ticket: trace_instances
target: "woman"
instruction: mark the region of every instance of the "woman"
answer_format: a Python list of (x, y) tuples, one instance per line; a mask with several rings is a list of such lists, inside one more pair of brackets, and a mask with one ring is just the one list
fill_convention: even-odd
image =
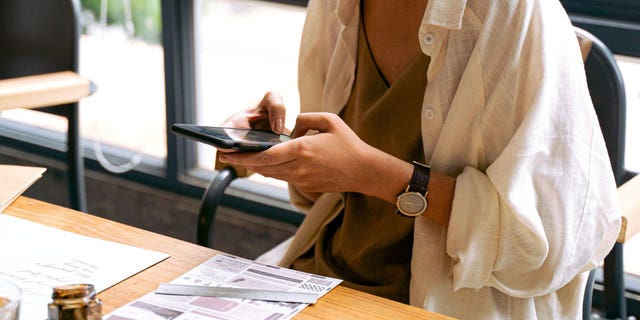
[[(602, 260), (615, 241), (620, 221), (617, 211), (615, 187), (606, 150), (589, 97), (582, 62), (572, 27), (558, 0), (428, 0), (397, 1), (311, 0), (302, 38), (299, 66), (301, 113), (291, 134), (295, 139), (260, 153), (225, 154), (219, 159), (289, 183), (292, 202), (308, 215), (291, 242), (279, 246), (282, 266), (344, 279), (345, 285), (455, 317), (479, 319), (579, 318), (587, 273)], [(276, 132), (283, 132), (284, 106), (278, 96), (269, 92), (257, 108), (232, 116), (225, 125), (244, 127), (266, 125)]]

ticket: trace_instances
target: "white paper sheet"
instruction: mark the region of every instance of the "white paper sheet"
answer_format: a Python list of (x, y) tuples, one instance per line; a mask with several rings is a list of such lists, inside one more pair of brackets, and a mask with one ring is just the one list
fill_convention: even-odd
[[(308, 304), (300, 303), (274, 302), (245, 299), (236, 299), (211, 297), (163, 295), (150, 293), (135, 301), (118, 309), (106, 316), (104, 320), (139, 320), (154, 319), (167, 320), (171, 319), (180, 320), (234, 320), (249, 319), (282, 320), (289, 319), (304, 309)], [(322, 296), (337, 286), (342, 280), (307, 273), (289, 269), (257, 263), (249, 260), (225, 254), (218, 254), (205, 262), (176, 279), (171, 283), (210, 286), (222, 286), (287, 291), (312, 292)]]
[(167, 254), (115, 243), (68, 232), (4, 214), (0, 214), (0, 277), (16, 283), (22, 290), (21, 319), (47, 319), (47, 304), (49, 303), (53, 287), (64, 284), (85, 283), (93, 284), (98, 293), (127, 278), (169, 257)]

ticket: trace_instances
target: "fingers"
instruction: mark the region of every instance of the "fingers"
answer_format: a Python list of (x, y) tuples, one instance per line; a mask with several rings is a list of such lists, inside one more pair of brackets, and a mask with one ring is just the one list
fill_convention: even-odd
[(337, 115), (329, 113), (302, 113), (297, 117), (295, 126), (291, 133), (291, 137), (295, 138), (306, 135), (310, 130), (313, 130), (321, 132), (330, 132), (342, 121)]
[(257, 109), (262, 109), (267, 111), (271, 131), (279, 134), (283, 133), (285, 129), (284, 124), (285, 117), (286, 113), (286, 109), (283, 102), (282, 98), (279, 94), (270, 91), (266, 93), (259, 105)]
[[(224, 163), (229, 163), (246, 167), (261, 167), (279, 165), (292, 160), (287, 148), (280, 148), (279, 144), (267, 150), (259, 152), (241, 152), (221, 154), (219, 160)], [(281, 144), (288, 144), (286, 141)]]
[(282, 98), (278, 93), (269, 91), (265, 95), (258, 105), (254, 108), (247, 109), (234, 114), (225, 120), (221, 125), (226, 127), (245, 128), (250, 128), (262, 130), (272, 131), (278, 134), (288, 133), (288, 129), (286, 129), (284, 124), (286, 113), (286, 109)]

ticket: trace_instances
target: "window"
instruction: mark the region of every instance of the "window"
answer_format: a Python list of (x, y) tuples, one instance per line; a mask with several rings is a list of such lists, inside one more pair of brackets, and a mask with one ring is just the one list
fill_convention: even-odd
[[(83, 137), (94, 141), (93, 146), (98, 160), (109, 170), (124, 171), (138, 163), (141, 154), (161, 159), (166, 157), (164, 70), (163, 50), (161, 42), (161, 0), (82, 0), (83, 33), (80, 40), (80, 73), (95, 82), (98, 86), (97, 93), (81, 102), (81, 120)], [(129, 162), (109, 160), (102, 154), (103, 145), (108, 145), (129, 150)]]
[[(198, 124), (215, 126), (221, 124), (226, 118), (240, 110), (256, 106), (268, 90), (277, 91), (282, 95), (287, 109), (287, 127), (292, 128), (299, 109), (299, 100), (297, 90), (297, 60), (300, 37), (305, 17), (305, 8), (265, 1), (239, 0), (197, 0), (194, 7), (195, 13), (195, 58), (197, 103), (196, 108), (196, 120)], [(207, 145), (197, 143), (197, 166), (204, 169), (212, 169), (215, 157), (215, 149)], [(252, 179), (283, 186), (283, 183), (253, 175)]]
[[(625, 56), (617, 56), (617, 61), (624, 79), (627, 101), (627, 112), (625, 158), (625, 166), (626, 170), (636, 173), (640, 173), (640, 148), (636, 140), (640, 135), (640, 58)], [(627, 284), (627, 288), (636, 292), (640, 292), (640, 254), (640, 236), (636, 236), (624, 244), (624, 271), (627, 276), (625, 280)], [(640, 313), (639, 306), (628, 303), (629, 314)], [(640, 40), (640, 34), (636, 37)]]
[(628, 171), (640, 172), (640, 150), (632, 144), (634, 140), (633, 137), (637, 137), (640, 118), (640, 84), (638, 74), (640, 67), (640, 40), (640, 25), (637, 20), (640, 15), (640, 2), (633, 0), (560, 0), (568, 12), (574, 24), (592, 33), (601, 40), (617, 55), (617, 60), (625, 82), (627, 97), (627, 135), (625, 153), (625, 165)]
[[(165, 110), (163, 52), (161, 42), (160, 0), (81, 0), (82, 28), (80, 42), (79, 73), (98, 85), (97, 93), (80, 101), (81, 133), (82, 137), (91, 141), (91, 145), (97, 157), (106, 168), (116, 171), (129, 169), (138, 162), (141, 155), (162, 159), (166, 157)], [(35, 111), (17, 109), (3, 112), (4, 118), (50, 130), (62, 132), (67, 131), (65, 118)], [(123, 160), (107, 160), (102, 151), (103, 146), (128, 150), (126, 158), (132, 158), (133, 163), (123, 163)]]
[(637, 137), (640, 137), (640, 58), (636, 58), (627, 56), (617, 56), (617, 61), (624, 79), (627, 101), (627, 111), (625, 159), (625, 166), (628, 171), (636, 172), (640, 172), (640, 149), (637, 144)]
[(84, 137), (104, 143), (161, 158), (166, 157), (164, 74), (161, 38), (161, 0), (82, 0), (83, 33), (80, 40), (80, 73), (98, 84), (98, 91), (92, 96), (80, 102)]

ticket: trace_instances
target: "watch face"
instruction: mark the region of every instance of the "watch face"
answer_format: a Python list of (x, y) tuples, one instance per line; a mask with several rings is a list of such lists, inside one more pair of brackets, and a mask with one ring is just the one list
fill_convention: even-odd
[(397, 203), (397, 207), (400, 212), (405, 215), (410, 216), (416, 216), (422, 214), (426, 210), (427, 206), (427, 202), (425, 198), (422, 194), (415, 192), (406, 192), (398, 196)]

